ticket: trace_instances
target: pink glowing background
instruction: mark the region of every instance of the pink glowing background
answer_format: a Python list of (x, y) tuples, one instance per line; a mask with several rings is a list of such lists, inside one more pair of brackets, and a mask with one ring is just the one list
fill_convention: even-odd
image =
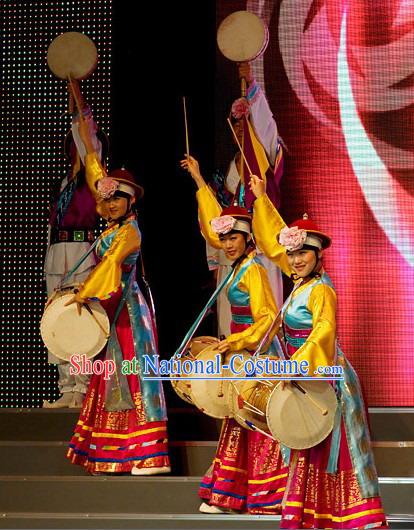
[[(414, 13), (413, 3), (407, 0), (222, 0), (218, 3), (217, 24), (233, 11), (247, 9), (261, 16), (269, 26), (270, 42), (264, 56), (254, 62), (255, 75), (265, 88), (283, 140), (287, 148), (282, 189), (282, 213), (287, 223), (306, 212), (333, 237), (334, 245), (325, 255), (326, 268), (334, 281), (338, 295), (338, 325), (340, 345), (358, 372), (369, 406), (414, 406)], [(228, 156), (221, 147), (226, 143), (224, 117), (232, 98), (238, 96), (237, 67), (218, 53), (217, 58), (217, 158), (219, 162)], [(231, 88), (226, 90), (224, 80)]]

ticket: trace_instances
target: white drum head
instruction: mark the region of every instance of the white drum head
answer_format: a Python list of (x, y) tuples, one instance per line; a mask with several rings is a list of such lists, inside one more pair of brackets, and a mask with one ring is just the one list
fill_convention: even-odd
[(69, 76), (73, 79), (84, 79), (90, 75), (97, 65), (98, 57), (96, 46), (90, 38), (83, 34), (78, 32), (67, 32), (60, 35), (53, 40), (48, 49), (47, 58), (48, 65), (51, 71), (58, 77), (67, 80)]
[(221, 23), (217, 32), (217, 43), (220, 50), (225, 57), (235, 62), (241, 62), (250, 61), (260, 56), (266, 49), (269, 39), (269, 35), (268, 28), (260, 18), (253, 13), (246, 11), (237, 11), (226, 17)]
[(98, 302), (89, 302), (88, 304), (94, 315), (106, 333), (101, 328), (84, 306), (79, 316), (77, 309), (77, 304), (65, 305), (73, 296), (73, 292), (61, 296), (52, 301), (47, 307), (43, 315), (40, 325), (41, 336), (46, 347), (57, 357), (68, 362), (72, 355), (83, 355), (87, 358), (93, 357), (101, 351), (107, 342), (110, 326), (109, 320), (105, 311)]
[[(204, 375), (197, 379), (191, 380), (191, 398), (194, 404), (198, 408), (204, 413), (212, 417), (219, 419), (223, 419), (231, 416), (230, 410), (228, 404), (228, 397), (229, 381), (225, 381), (221, 379), (208, 379), (208, 376)], [(208, 346), (197, 356), (197, 360), (202, 360), (206, 366), (207, 361), (215, 362), (214, 361), (218, 352), (213, 346)], [(215, 374), (211, 377), (219, 377), (220, 374)], [(192, 377), (198, 377), (193, 374)]]
[(333, 429), (335, 415), (338, 404), (334, 389), (327, 381), (297, 381), (306, 393), (304, 394), (292, 384), (286, 385), (282, 391), (280, 383), (276, 386), (269, 399), (266, 412), (268, 426), (272, 435), (279, 441), (288, 447), (299, 450), (313, 447), (325, 439)]
[(190, 404), (194, 404), (191, 398), (191, 381), (186, 382), (185, 379), (175, 379), (171, 381), (171, 384), (174, 390), (179, 397), (185, 401)]

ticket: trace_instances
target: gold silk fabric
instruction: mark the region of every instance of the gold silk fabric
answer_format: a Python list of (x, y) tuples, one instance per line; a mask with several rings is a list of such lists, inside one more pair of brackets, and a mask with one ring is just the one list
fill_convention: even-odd
[(140, 238), (137, 232), (131, 223), (127, 223), (119, 228), (118, 225), (107, 230), (99, 238), (104, 239), (117, 229), (117, 231), (111, 243), (102, 260), (94, 269), (88, 277), (80, 290), (79, 295), (82, 299), (95, 298), (103, 300), (108, 298), (120, 288), (122, 272), (121, 267), (124, 260), (132, 253), (138, 251), (140, 247)]
[(280, 245), (277, 238), (280, 232), (286, 225), (277, 210), (271, 202), (266, 194), (255, 200), (253, 212), (253, 231), (256, 243), (266, 256), (276, 263), (279, 267), (286, 275), (290, 276), (291, 270), (287, 260), (286, 251), (284, 247)]
[[(309, 375), (319, 375), (314, 373), (318, 366), (331, 366), (335, 364), (336, 360), (336, 293), (329, 285), (320, 283), (312, 288), (312, 284), (318, 280), (312, 280), (312, 281), (298, 288), (293, 294), (293, 301), (296, 296), (300, 296), (301, 292), (307, 288), (311, 289), (308, 302), (307, 307), (312, 316), (312, 331), (307, 338), (305, 343), (292, 355), (291, 359), (299, 361), (306, 360), (309, 364)], [(286, 309), (289, 312), (289, 305)]]
[[(312, 330), (306, 341), (294, 354), (291, 358), (298, 361), (305, 360), (309, 361), (309, 372), (311, 376), (318, 366), (334, 365), (335, 360), (336, 342), (336, 293), (328, 284), (319, 284), (312, 288), (312, 284), (318, 280), (312, 280), (294, 290), (290, 300), (284, 309), (284, 313), (295, 312), (295, 302), (305, 290), (311, 289), (306, 306), (312, 317), (312, 322), (308, 322)], [(277, 210), (265, 194), (254, 202), (253, 229), (257, 243), (264, 253), (282, 269), (284, 273), (290, 276), (291, 272), (288, 262), (285, 248), (279, 244), (277, 237), (280, 232), (286, 225)]]
[(210, 187), (206, 185), (198, 190), (196, 194), (199, 208), (198, 207), (198, 212), (200, 227), (203, 236), (209, 244), (215, 248), (221, 249), (222, 245), (218, 236), (212, 229), (210, 223), (213, 218), (220, 216), (222, 209)]
[[(274, 320), (278, 312), (271, 289), (267, 273), (263, 266), (254, 260), (246, 269), (238, 282), (237, 288), (248, 293), (250, 310), (254, 323), (241, 332), (233, 333), (225, 339), (231, 346), (231, 350), (236, 351), (244, 349), (253, 350), (258, 346)], [(276, 325), (263, 349), (266, 349), (277, 330)], [(256, 254), (253, 252), (240, 264), (240, 268)], [(238, 267), (235, 272), (235, 281), (237, 281), (237, 277)], [(232, 283), (229, 284), (228, 290), (232, 289)]]
[(85, 173), (86, 181), (91, 192), (95, 200), (96, 204), (96, 209), (98, 214), (106, 220), (108, 216), (106, 209), (106, 204), (98, 194), (96, 186), (97, 182), (105, 176), (107, 175), (99, 160), (98, 156), (95, 152), (86, 154), (85, 161)]

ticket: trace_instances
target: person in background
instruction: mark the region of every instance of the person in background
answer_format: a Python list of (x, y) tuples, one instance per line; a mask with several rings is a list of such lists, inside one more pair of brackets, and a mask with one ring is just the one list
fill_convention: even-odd
[[(90, 132), (94, 147), (100, 159), (104, 158), (103, 146), (105, 137), (98, 129), (94, 121), (89, 107), (83, 99), (78, 82), (73, 79), (68, 86), (70, 97), (70, 109), (72, 113), (72, 127), (65, 140), (65, 151), (70, 163), (68, 173), (59, 184), (51, 202), (48, 230), (48, 244), (44, 267), (47, 295), (50, 297), (56, 289), (60, 287), (61, 281), (83, 255), (87, 252), (95, 238), (94, 233), (99, 224), (99, 216), (96, 211), (94, 199), (85, 179), (85, 148), (80, 140), (78, 131), (79, 113), (75, 111), (74, 99), (79, 103)], [(70, 375), (70, 363), (56, 357), (48, 351), (48, 362), (57, 365), (58, 375), (58, 387), (61, 397), (54, 402), (44, 401), (43, 408), (80, 408), (90, 380), (88, 374)], [(69, 284), (78, 284), (83, 282), (97, 263), (92, 252), (68, 280)]]
[[(280, 198), (279, 185), (283, 172), (283, 152), (276, 123), (263, 90), (253, 77), (250, 64), (245, 62), (239, 64), (239, 77), (245, 79), (248, 85), (246, 97), (237, 99), (232, 105), (230, 116), (234, 130), (241, 145), (246, 145), (246, 135), (252, 134), (260, 145), (270, 167), (266, 174), (267, 178), (267, 188), (269, 196), (276, 207), (280, 207)], [(225, 173), (219, 170), (215, 171), (209, 184), (222, 208), (235, 204), (245, 207), (251, 212), (253, 199), (250, 189), (247, 185), (248, 181), (246, 169), (238, 148), (237, 153), (230, 162)], [(213, 271), (217, 285), (226, 277), (231, 267), (231, 262), (227, 259), (223, 250), (214, 248), (207, 241), (206, 246), (207, 263), (210, 271)], [(283, 301), (283, 288), (280, 269), (257, 248), (257, 252), (268, 273), (273, 294), (279, 306)], [(230, 333), (231, 312), (229, 304), (225, 293), (218, 295), (217, 304), (218, 334), (226, 336)], [(245, 125), (245, 119), (251, 123), (252, 131)]]

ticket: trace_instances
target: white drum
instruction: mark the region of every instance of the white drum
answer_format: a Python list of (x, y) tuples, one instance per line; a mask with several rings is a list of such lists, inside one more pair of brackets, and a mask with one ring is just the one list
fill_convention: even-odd
[(87, 78), (94, 70), (98, 61), (98, 55), (96, 47), (92, 40), (84, 34), (77, 32), (67, 32), (60, 35), (53, 40), (48, 49), (47, 58), (48, 65), (53, 74), (62, 79), (66, 80), (70, 78), (79, 80)]
[(219, 26), (217, 33), (217, 43), (220, 50), (223, 55), (230, 60), (236, 62), (245, 62), (254, 60), (264, 53), (267, 47), (269, 40), (269, 32), (267, 26), (256, 14), (246, 11), (236, 11), (225, 18)]
[(322, 441), (329, 435), (333, 428), (336, 410), (338, 405), (336, 394), (331, 384), (322, 380), (312, 380), (310, 381), (300, 381), (288, 383), (282, 391), (280, 383), (276, 386), (267, 403), (266, 415), (269, 428), (273, 437), (288, 447), (299, 450), (313, 447)]
[[(194, 405), (207, 415), (219, 419), (231, 417), (231, 413), (228, 402), (229, 380), (222, 379), (230, 375), (228, 370), (222, 370), (220, 374), (215, 374), (214, 378), (209, 378), (205, 374), (191, 381), (191, 398)], [(201, 361), (206, 367), (208, 363), (214, 364), (219, 353), (215, 345), (207, 347), (197, 355), (197, 361)], [(192, 377), (198, 377), (193, 374)]]
[[(181, 360), (195, 361), (202, 350), (203, 350), (210, 345), (216, 344), (219, 340), (215, 337), (209, 336), (198, 336), (200, 337), (195, 337), (191, 340), (185, 353), (181, 356)], [(186, 378), (185, 374), (181, 373), (175, 375), (175, 379), (171, 380), (172, 387), (179, 397), (188, 403), (193, 404), (192, 395), (192, 381)]]
[[(267, 403), (270, 396), (275, 387), (275, 382), (265, 378), (269, 375), (264, 373), (259, 377), (253, 376), (250, 378), (231, 381), (229, 391), (229, 406), (233, 417), (243, 427), (253, 431), (258, 430), (270, 434), (269, 428), (267, 424), (266, 411)], [(242, 352), (243, 358), (241, 359), (237, 358), (234, 363), (234, 368), (239, 372), (241, 378), (246, 378), (246, 372), (241, 368), (247, 360), (254, 360), (249, 352)], [(275, 357), (268, 357), (277, 361), (279, 360)]]
[(65, 305), (74, 295), (74, 285), (56, 292), (49, 299), (40, 323), (40, 330), (43, 342), (50, 352), (60, 359), (70, 362), (70, 357), (74, 354), (91, 358), (98, 354), (104, 347), (109, 337), (110, 329), (110, 323), (106, 312), (99, 302), (89, 302), (84, 304), (79, 316), (76, 303), (66, 306)]

